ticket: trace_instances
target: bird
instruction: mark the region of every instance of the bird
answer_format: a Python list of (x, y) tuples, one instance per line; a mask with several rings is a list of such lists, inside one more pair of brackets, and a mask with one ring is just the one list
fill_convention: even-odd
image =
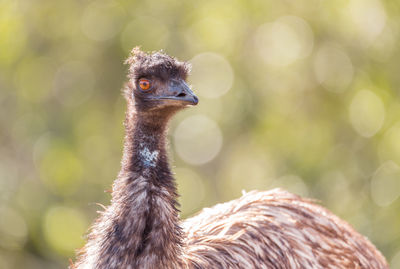
[(385, 258), (367, 238), (360, 234), (347, 223), (313, 200), (301, 197), (281, 189), (247, 192), (237, 199), (204, 209), (196, 215), (186, 220), (180, 220), (177, 188), (167, 155), (167, 133), (169, 122), (178, 111), (198, 104), (198, 99), (186, 81), (190, 72), (190, 64), (172, 57), (161, 51), (145, 52), (136, 46), (126, 61), (129, 68), (127, 79), (122, 91), (128, 104), (124, 123), (125, 129), (124, 146), (120, 172), (113, 184), (111, 203), (99, 215), (88, 232), (86, 245), (77, 252), (76, 262), (70, 264), (70, 269), (114, 269), (118, 268), (135, 269), (185, 268), (190, 269), (213, 268), (274, 268), (278, 269), (295, 268), (389, 268)]

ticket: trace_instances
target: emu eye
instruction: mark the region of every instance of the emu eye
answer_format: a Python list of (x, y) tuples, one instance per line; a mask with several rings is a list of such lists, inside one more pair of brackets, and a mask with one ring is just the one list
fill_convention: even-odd
[(150, 87), (150, 81), (147, 79), (140, 79), (139, 82), (139, 87), (143, 90), (148, 90)]

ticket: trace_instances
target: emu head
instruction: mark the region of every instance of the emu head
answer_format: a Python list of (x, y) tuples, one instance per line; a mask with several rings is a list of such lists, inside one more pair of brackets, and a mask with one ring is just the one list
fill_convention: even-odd
[(176, 112), (188, 106), (195, 105), (198, 103), (198, 99), (187, 84), (186, 79), (190, 70), (190, 64), (182, 62), (161, 52), (147, 53), (141, 51), (137, 48), (134, 48), (126, 63), (130, 65), (128, 77), (129, 81), (125, 90), (125, 97), (134, 104), (135, 109), (137, 113), (158, 116), (162, 115), (167, 118)]

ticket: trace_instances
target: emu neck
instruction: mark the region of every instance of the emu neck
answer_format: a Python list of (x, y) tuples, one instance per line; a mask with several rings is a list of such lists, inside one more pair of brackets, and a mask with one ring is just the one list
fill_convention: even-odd
[(138, 115), (126, 120), (126, 134), (125, 139), (124, 154), (122, 162), (122, 167), (120, 175), (132, 172), (145, 176), (152, 176), (155, 180), (159, 175), (159, 171), (167, 172), (168, 176), (167, 178), (158, 178), (161, 180), (172, 180), (167, 158), (166, 147), (166, 134), (168, 121), (153, 120), (147, 115)]
[[(176, 198), (177, 198), (175, 183), (168, 164), (166, 149), (166, 140), (167, 121), (153, 120), (146, 118), (142, 115), (128, 116), (126, 122), (126, 132), (124, 154), (121, 171), (113, 186), (112, 201), (110, 212), (109, 233), (106, 239), (108, 248), (104, 251), (102, 259), (114, 259), (118, 256), (118, 268), (177, 268), (181, 254), (181, 229), (179, 225), (179, 221)], [(103, 263), (110, 267), (112, 261)]]

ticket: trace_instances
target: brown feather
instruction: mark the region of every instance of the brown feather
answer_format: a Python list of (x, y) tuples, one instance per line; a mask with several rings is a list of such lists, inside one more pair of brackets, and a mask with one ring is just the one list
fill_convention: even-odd
[(189, 268), (210, 268), (211, 264), (223, 268), (376, 268), (388, 268), (386, 261), (376, 248), (364, 237), (356, 232), (349, 224), (334, 215), (326, 209), (308, 200), (279, 189), (275, 189), (270, 191), (262, 192), (253, 191), (243, 195), (241, 198), (203, 210), (200, 214), (183, 222), (183, 226), (185, 234), (184, 247), (185, 258), (188, 262)]
[(183, 222), (179, 221), (176, 186), (168, 163), (166, 149), (166, 135), (168, 122), (174, 113), (183, 108), (163, 106), (157, 107), (157, 103), (146, 101), (145, 94), (136, 89), (137, 80), (142, 77), (155, 79), (162, 87), (170, 78), (185, 80), (189, 70), (188, 65), (160, 52), (147, 54), (135, 48), (127, 61), (130, 66), (129, 80), (124, 90), (128, 108), (126, 113), (124, 153), (121, 163), (121, 171), (113, 185), (111, 205), (105, 208), (91, 228), (86, 245), (79, 253), (77, 261), (70, 265), (71, 269), (95, 269), (138, 268), (143, 269), (176, 268), (346, 268), (371, 268), (375, 269), (388, 268), (385, 258), (380, 253), (367, 239), (358, 233), (348, 224), (324, 208), (311, 201), (278, 189), (264, 192), (252, 191), (235, 200), (204, 209), (200, 214)]

